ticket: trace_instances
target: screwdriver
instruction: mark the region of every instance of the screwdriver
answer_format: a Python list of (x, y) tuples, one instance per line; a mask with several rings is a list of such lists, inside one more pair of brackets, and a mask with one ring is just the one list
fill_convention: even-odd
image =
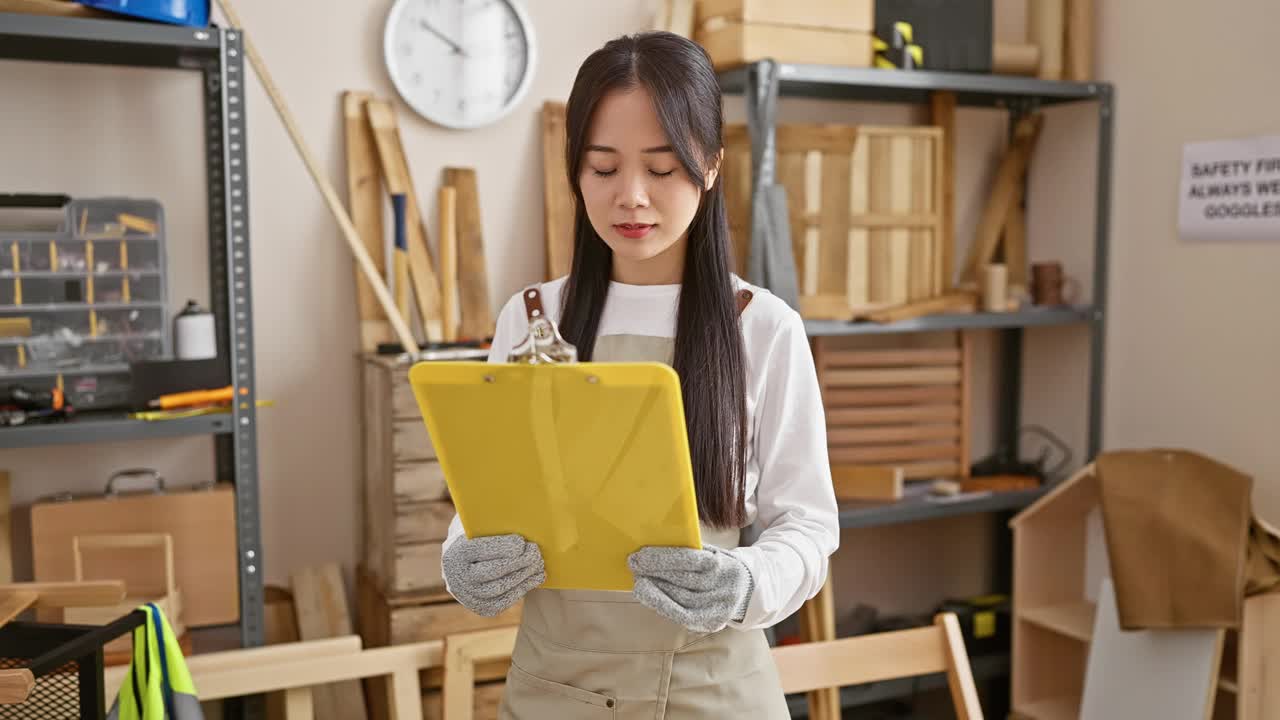
[(230, 402), (233, 398), (233, 386), (227, 386), (219, 389), (190, 391), (165, 395), (150, 401), (148, 405), (155, 408), (166, 409), (199, 405)]

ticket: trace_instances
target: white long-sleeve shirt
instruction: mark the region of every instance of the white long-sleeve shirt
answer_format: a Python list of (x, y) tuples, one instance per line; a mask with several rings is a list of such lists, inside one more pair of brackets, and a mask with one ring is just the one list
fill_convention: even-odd
[[(745, 482), (747, 519), (759, 533), (752, 545), (731, 550), (748, 565), (755, 585), (744, 620), (730, 625), (743, 629), (767, 628), (788, 617), (820, 590), (827, 576), (830, 556), (838, 547), (840, 534), (837, 509), (828, 460), (825, 417), (812, 356), (801, 317), (778, 297), (734, 277), (737, 287), (752, 290), (754, 297), (741, 316), (747, 376), (748, 443)], [(680, 285), (640, 286), (613, 282), (610, 287), (597, 338), (616, 335), (674, 338)], [(505, 362), (512, 347), (526, 336), (528, 325), (522, 299), (518, 293), (506, 304), (498, 317), (489, 362)], [(557, 323), (564, 278), (540, 285), (544, 310)], [(455, 514), (445, 548), (465, 531)]]

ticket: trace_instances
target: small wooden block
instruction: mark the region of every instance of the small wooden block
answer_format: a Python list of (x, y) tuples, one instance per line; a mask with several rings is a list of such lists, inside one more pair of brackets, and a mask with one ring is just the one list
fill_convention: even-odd
[(14, 705), (25, 703), (34, 685), (34, 678), (30, 670), (24, 668), (0, 670), (0, 705)]
[(832, 465), (831, 470), (837, 500), (862, 500), (885, 501), (899, 500), (903, 497), (904, 473), (902, 468), (893, 466)]
[(30, 317), (12, 317), (10, 318), (0, 318), (0, 337), (6, 338), (21, 337), (30, 337), (32, 333), (32, 325)]

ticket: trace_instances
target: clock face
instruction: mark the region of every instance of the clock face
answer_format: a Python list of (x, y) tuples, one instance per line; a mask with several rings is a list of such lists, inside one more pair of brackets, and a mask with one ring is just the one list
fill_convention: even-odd
[(415, 111), (438, 124), (455, 128), (471, 128), (491, 123), (508, 113), (525, 93), (532, 77), (535, 53), (531, 24), (515, 0), (397, 0), (388, 18), (384, 38), (384, 51), (387, 67), (398, 92)]

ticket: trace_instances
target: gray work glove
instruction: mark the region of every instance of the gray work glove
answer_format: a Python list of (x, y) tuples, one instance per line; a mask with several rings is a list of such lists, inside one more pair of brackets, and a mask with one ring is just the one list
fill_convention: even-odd
[(730, 621), (741, 621), (745, 616), (754, 585), (750, 570), (742, 560), (725, 550), (711, 545), (703, 549), (672, 547), (645, 547), (629, 556), (628, 564), (635, 578), (633, 593), (640, 603), (687, 629), (699, 632), (715, 632), (725, 628)]
[(493, 617), (514, 606), (529, 591), (545, 582), (545, 567), (541, 553), (537, 545), (515, 534), (474, 538), (458, 537), (445, 552), (442, 559), (443, 572), (450, 591), (461, 604), (476, 614), (487, 617)]

